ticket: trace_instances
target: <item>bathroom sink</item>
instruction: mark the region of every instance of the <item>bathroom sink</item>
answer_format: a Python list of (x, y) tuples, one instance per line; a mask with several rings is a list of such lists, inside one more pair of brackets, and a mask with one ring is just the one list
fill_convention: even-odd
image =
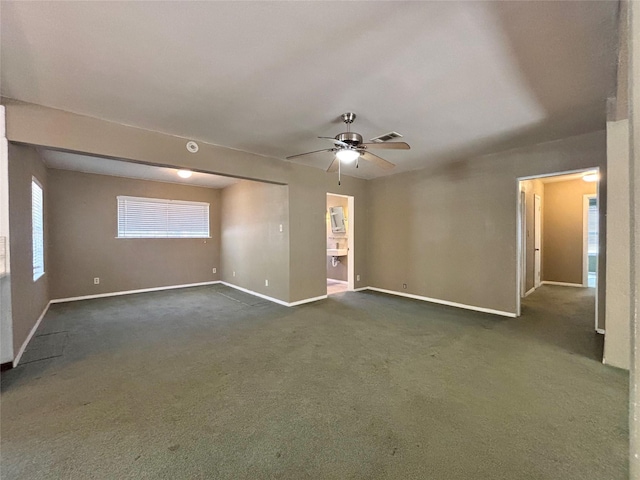
[(337, 249), (333, 248), (335, 249), (327, 249), (327, 256), (346, 256), (348, 251), (349, 250), (345, 248)]

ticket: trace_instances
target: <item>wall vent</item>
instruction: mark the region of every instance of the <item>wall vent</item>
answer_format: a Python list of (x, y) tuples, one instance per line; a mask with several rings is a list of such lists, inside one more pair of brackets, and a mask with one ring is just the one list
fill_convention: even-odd
[(380, 143), (386, 142), (393, 139), (403, 137), (403, 135), (402, 135), (397, 132), (393, 131), (370, 139), (371, 142)]

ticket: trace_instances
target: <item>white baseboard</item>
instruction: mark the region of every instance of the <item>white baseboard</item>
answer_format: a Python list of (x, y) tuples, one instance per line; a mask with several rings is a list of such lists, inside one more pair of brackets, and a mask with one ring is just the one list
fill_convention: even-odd
[(49, 303), (60, 303), (84, 300), (108, 297), (142, 293), (175, 289), (185, 288), (208, 285), (223, 283), (219, 281), (210, 281), (208, 282), (201, 282), (197, 283), (166, 286), (141, 289), (134, 290), (113, 292), (98, 294), (64, 298), (56, 299), (52, 299)]
[(595, 329), (596, 333), (605, 335), (605, 329), (597, 328)]
[(13, 367), (15, 368), (18, 364), (28, 344), (34, 335), (48, 310), (52, 302), (50, 300), (47, 304), (26, 338), (13, 361)]
[(576, 287), (585, 288), (583, 284), (571, 283), (564, 282), (548, 281), (542, 281), (541, 284), (554, 285), (561, 286)]
[(361, 287), (359, 288), (354, 288), (353, 292), (354, 291), (355, 292), (367, 290), (371, 287)]
[(290, 307), (296, 306), (300, 305), (317, 301), (328, 298), (328, 295), (323, 295), (319, 296), (288, 303), (287, 305)]
[(534, 287), (533, 286), (530, 290), (525, 293), (524, 297), (527, 297), (528, 296), (535, 291), (536, 288)]
[(415, 299), (449, 306), (470, 310), (486, 313), (515, 318), (516, 314), (514, 313), (485, 308), (438, 299), (411, 294), (395, 291), (377, 288), (375, 287), (368, 287), (369, 290)]
[(309, 298), (293, 302), (288, 302), (256, 292), (233, 284), (223, 281), (219, 283), (238, 290), (264, 299), (284, 306), (291, 307), (300, 305), (328, 298), (327, 295), (318, 296), (318, 297)]

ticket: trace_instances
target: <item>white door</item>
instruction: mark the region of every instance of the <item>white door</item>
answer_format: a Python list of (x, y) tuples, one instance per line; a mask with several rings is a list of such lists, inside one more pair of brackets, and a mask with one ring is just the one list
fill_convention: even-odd
[(536, 195), (534, 197), (534, 287), (536, 288), (540, 286), (541, 282), (541, 200), (540, 196)]

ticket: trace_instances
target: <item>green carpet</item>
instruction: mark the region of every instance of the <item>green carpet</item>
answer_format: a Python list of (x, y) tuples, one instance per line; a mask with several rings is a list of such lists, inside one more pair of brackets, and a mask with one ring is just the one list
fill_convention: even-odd
[(326, 300), (294, 308), (281, 307), (219, 285), (52, 305), (19, 367), (3, 374), (1, 402), (1, 479), (13, 479), (493, 479), (627, 479), (627, 372), (601, 365), (602, 338), (593, 332), (593, 290), (544, 286), (526, 299), (520, 319), (509, 319), (369, 292), (337, 294)]

